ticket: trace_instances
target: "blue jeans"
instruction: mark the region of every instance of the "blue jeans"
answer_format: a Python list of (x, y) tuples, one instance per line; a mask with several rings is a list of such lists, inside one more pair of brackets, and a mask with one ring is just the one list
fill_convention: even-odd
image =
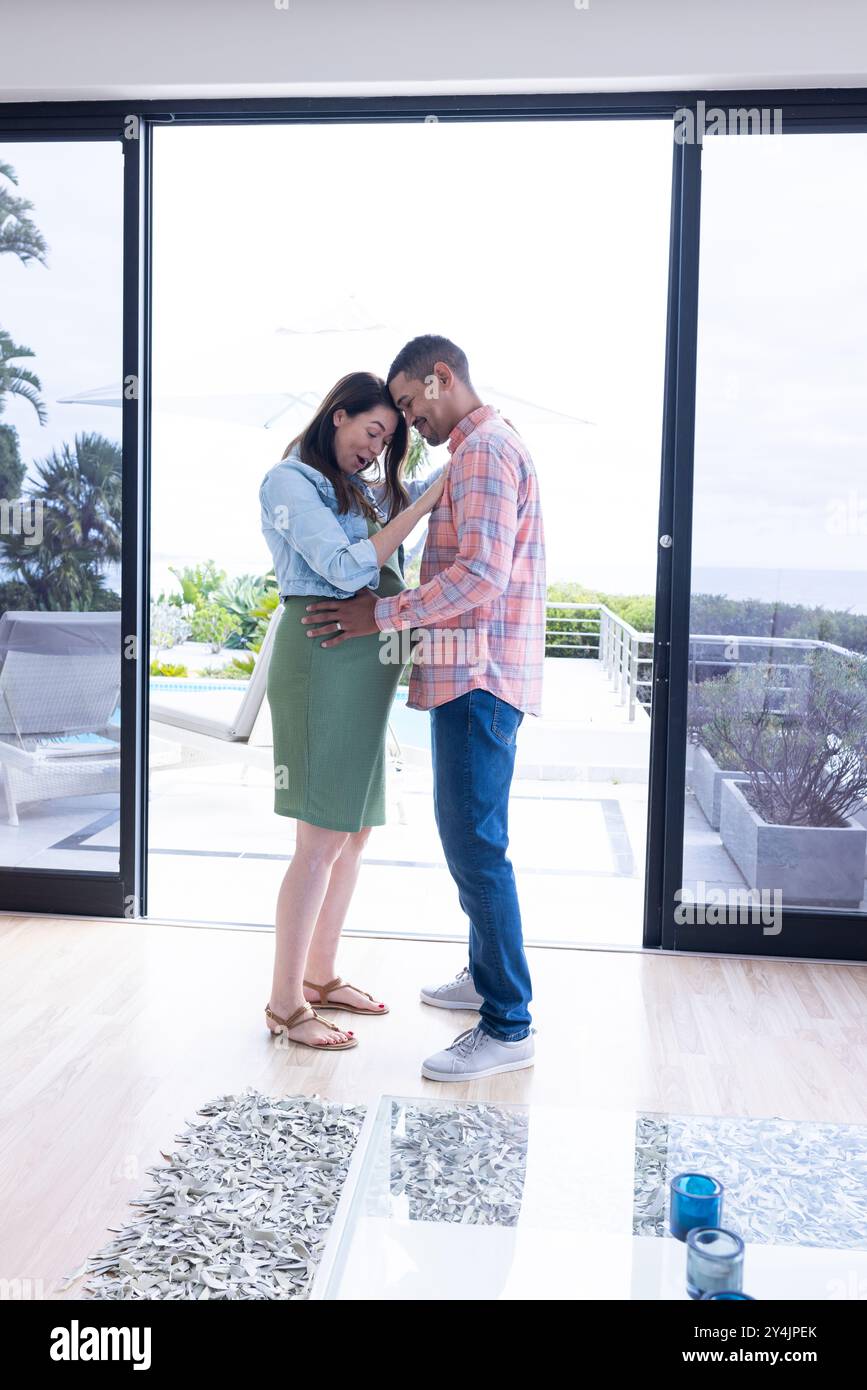
[(521, 919), (513, 867), (507, 856), (509, 791), (514, 769), (517, 731), (524, 717), (523, 712), (485, 690), (476, 689), (431, 710), (431, 737), (434, 779), (434, 811), (448, 867), (457, 885), (461, 907), (469, 918), (469, 969), (475, 988), (483, 998), (480, 1021), (484, 1031), (501, 1040), (512, 1041), (529, 1036), (531, 981), (523, 944)]

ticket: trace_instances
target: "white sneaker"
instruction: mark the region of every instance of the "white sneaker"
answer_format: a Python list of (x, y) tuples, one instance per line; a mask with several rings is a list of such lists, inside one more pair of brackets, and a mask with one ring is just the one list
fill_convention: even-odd
[(464, 967), (452, 982), (435, 987), (423, 987), (420, 992), (421, 1001), (434, 1006), (447, 1009), (478, 1010), (483, 1002), (482, 996), (475, 990), (468, 967)]
[(461, 1082), (534, 1066), (534, 1046), (533, 1035), (536, 1030), (532, 1027), (527, 1037), (516, 1041), (502, 1041), (493, 1037), (482, 1029), (481, 1023), (458, 1036), (449, 1047), (428, 1057), (422, 1065), (422, 1076), (431, 1080)]

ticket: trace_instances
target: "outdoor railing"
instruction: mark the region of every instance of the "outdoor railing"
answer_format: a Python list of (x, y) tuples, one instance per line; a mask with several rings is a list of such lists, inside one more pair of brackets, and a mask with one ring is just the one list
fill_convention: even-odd
[[(603, 603), (572, 603), (554, 600), (547, 602), (546, 629), (546, 655), (567, 655), (598, 660), (609, 678), (621, 705), (628, 705), (628, 718), (634, 721), (637, 705), (649, 713), (651, 704), (654, 634), (637, 630)], [(803, 659), (785, 659), (820, 648), (867, 661), (865, 654), (819, 639), (698, 633), (689, 637), (689, 683), (691, 691), (714, 672), (723, 673), (740, 666), (771, 665), (783, 678), (769, 689), (795, 696), (803, 690), (802, 677), (805, 671)], [(720, 655), (707, 654), (707, 647), (729, 649)], [(743, 655), (741, 649), (748, 653), (765, 650), (765, 657)], [(780, 659), (772, 660), (772, 653), (779, 652)]]
[[(547, 602), (546, 633), (546, 655), (554, 655), (564, 652), (574, 655), (581, 654), (601, 663), (618, 695), (618, 703), (628, 705), (628, 718), (634, 721), (637, 705), (649, 712), (651, 700), (653, 634), (640, 632), (603, 603), (571, 603), (555, 600)], [(564, 636), (576, 640), (563, 641)]]

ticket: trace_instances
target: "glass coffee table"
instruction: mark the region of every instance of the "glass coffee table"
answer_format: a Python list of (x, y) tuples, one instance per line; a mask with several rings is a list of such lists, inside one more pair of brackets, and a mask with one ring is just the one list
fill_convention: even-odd
[(725, 1188), (721, 1225), (740, 1234), (746, 1245), (743, 1290), (757, 1299), (867, 1299), (867, 1127), (733, 1117), (690, 1116), (618, 1110), (589, 1110), (383, 1095), (368, 1111), (310, 1297), (329, 1300), (540, 1299), (689, 1299), (685, 1284), (686, 1246), (668, 1233), (668, 1184), (679, 1171), (699, 1171), (717, 1178)]

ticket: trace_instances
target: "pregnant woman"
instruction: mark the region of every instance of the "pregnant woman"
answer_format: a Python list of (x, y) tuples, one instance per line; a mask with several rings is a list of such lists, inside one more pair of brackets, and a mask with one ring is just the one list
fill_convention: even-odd
[[(384, 381), (369, 372), (354, 372), (337, 381), (308, 425), (264, 478), (259, 491), (263, 532), (270, 548), (284, 609), (274, 638), (267, 687), (274, 735), (275, 812), (297, 821), (295, 852), (278, 894), (274, 972), (266, 1019), (270, 1031), (304, 1045), (339, 1050), (358, 1045), (353, 1032), (341, 1030), (314, 1010), (313, 1004), (358, 1013), (385, 1014), (386, 1005), (336, 975), (336, 952), (371, 827), (385, 823), (385, 740), (389, 714), (402, 665), (384, 661), (378, 634), (325, 649), (300, 621), (311, 598), (347, 598), (367, 586), (383, 597), (406, 587), (398, 562), (397, 549), (442, 496), (446, 468), (440, 468), (421, 484), (401, 477), (408, 444), (407, 426), (393, 405)], [(381, 510), (372, 486), (379, 486)], [(384, 452), (384, 478), (378, 461)]]

